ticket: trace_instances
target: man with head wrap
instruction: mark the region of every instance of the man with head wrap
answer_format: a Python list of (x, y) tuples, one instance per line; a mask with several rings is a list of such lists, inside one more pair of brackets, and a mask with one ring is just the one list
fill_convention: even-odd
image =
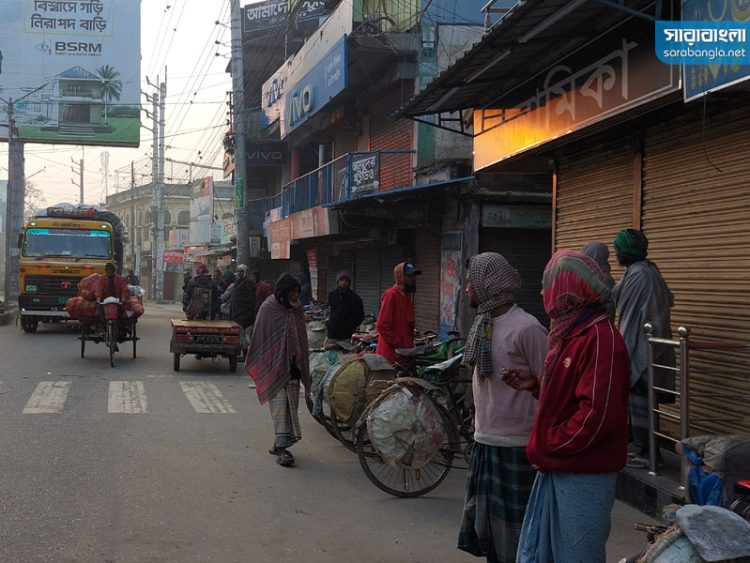
[(381, 298), (381, 305), (376, 324), (379, 337), (376, 352), (392, 363), (396, 363), (395, 348), (414, 348), (415, 314), (413, 296), (416, 290), (416, 276), (422, 273), (412, 263), (399, 263), (394, 268), (394, 284), (384, 292)]
[(542, 374), (546, 349), (547, 332), (537, 320), (514, 303), (514, 293), (520, 286), (520, 276), (501, 254), (483, 253), (473, 257), (469, 264), (466, 291), (470, 303), (478, 312), (467, 341), (464, 362), (473, 367), (473, 392), (475, 407), (475, 433), (466, 490), (466, 498), (457, 548), (492, 561), (514, 562), (525, 508), (531, 491), (535, 473), (524, 451), (533, 425), (537, 400), (531, 394), (513, 388), (502, 380), (503, 373), (523, 372), (536, 381)]
[(503, 378), (517, 389), (539, 390), (539, 403), (536, 418), (526, 451), (530, 461), (538, 470), (524, 519), (517, 557), (518, 563), (565, 563), (573, 561), (604, 563), (606, 559), (605, 545), (610, 529), (610, 517), (618, 471), (625, 465), (627, 445), (627, 410), (628, 356), (624, 341), (600, 304), (609, 294), (602, 271), (590, 258), (569, 250), (562, 250), (555, 253), (545, 269), (543, 277), (543, 302), (551, 323), (541, 388), (523, 372), (508, 372)]
[[(668, 339), (672, 337), (670, 311), (674, 304), (674, 298), (656, 265), (647, 259), (648, 251), (648, 239), (640, 230), (626, 229), (617, 233), (614, 244), (618, 262), (627, 268), (623, 276), (613, 290), (619, 329), (625, 340), (630, 356), (630, 413), (632, 441), (639, 451), (634, 453), (628, 463), (635, 467), (647, 467), (649, 437), (648, 432), (647, 372), (648, 368), (648, 337), (643, 329), (645, 323), (652, 323), (655, 336)], [(654, 349), (654, 363), (665, 366), (674, 366), (674, 349), (669, 346), (659, 346)], [(660, 388), (675, 390), (674, 371), (656, 368), (654, 384)], [(665, 403), (674, 399), (666, 394), (658, 394), (656, 398)]]
[(345, 270), (337, 273), (336, 282), (337, 287), (329, 293), (328, 302), (330, 313), (327, 325), (328, 338), (332, 340), (350, 340), (355, 330), (361, 323), (364, 317), (363, 301), (351, 288), (351, 274)]
[(277, 463), (286, 467), (294, 464), (294, 458), (288, 448), (301, 438), (300, 426), (298, 413), (300, 381), (309, 394), (310, 379), (308, 359), (309, 353), (303, 310), (300, 301), (301, 286), (298, 280), (289, 274), (284, 274), (277, 280), (275, 293), (267, 297), (259, 309), (250, 341), (245, 365), (248, 375), (254, 380), (258, 397), (261, 404), (269, 402), (275, 433), (275, 442), (269, 452), (277, 457)]

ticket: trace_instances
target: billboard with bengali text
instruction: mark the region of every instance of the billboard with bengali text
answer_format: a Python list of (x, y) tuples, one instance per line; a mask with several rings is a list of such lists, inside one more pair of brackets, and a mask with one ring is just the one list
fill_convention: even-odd
[(12, 114), (18, 138), (27, 142), (86, 145), (138, 147), (140, 137), (140, 0), (7, 0), (0, 3), (0, 140), (8, 140), (8, 105), (12, 100)]

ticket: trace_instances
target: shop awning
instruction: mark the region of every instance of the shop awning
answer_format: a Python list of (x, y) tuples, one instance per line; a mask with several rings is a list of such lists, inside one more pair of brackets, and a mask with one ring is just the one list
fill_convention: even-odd
[[(451, 113), (468, 109), (485, 109), (498, 107), (501, 101), (505, 104), (523, 100), (527, 93), (524, 84), (555, 63), (562, 54), (572, 53), (600, 34), (634, 15), (651, 20), (654, 13), (661, 13), (661, 1), (633, 0), (520, 0), (477, 44), (434, 80), (419, 94), (401, 108), (395, 115), (420, 120), (419, 116)], [(467, 126), (454, 118), (428, 123), (454, 130)], [(449, 127), (445, 125), (449, 122), (455, 123)]]

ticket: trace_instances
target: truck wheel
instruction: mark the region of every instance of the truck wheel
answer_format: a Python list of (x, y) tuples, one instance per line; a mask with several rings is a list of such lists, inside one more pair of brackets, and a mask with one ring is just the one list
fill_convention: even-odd
[(32, 333), (36, 332), (38, 325), (38, 321), (36, 318), (28, 316), (22, 316), (21, 319), (21, 325), (23, 330), (27, 333)]
[(174, 353), (173, 358), (173, 370), (175, 371), (179, 371), (180, 367), (180, 354), (178, 353)]
[(230, 353), (229, 360), (229, 368), (232, 373), (236, 372), (237, 368), (237, 356), (233, 354)]

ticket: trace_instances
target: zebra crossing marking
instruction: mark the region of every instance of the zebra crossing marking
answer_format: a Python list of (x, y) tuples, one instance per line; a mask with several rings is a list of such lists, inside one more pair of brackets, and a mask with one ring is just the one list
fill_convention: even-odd
[(210, 413), (219, 414), (236, 413), (235, 409), (226, 401), (216, 385), (206, 382), (180, 382), (180, 385), (186, 397), (197, 413)]
[(37, 386), (32, 394), (23, 411), (24, 414), (56, 414), (62, 412), (69, 391), (71, 386), (72, 381), (42, 381)]
[(143, 381), (111, 381), (109, 386), (108, 401), (108, 413), (140, 414), (148, 412), (148, 406)]

